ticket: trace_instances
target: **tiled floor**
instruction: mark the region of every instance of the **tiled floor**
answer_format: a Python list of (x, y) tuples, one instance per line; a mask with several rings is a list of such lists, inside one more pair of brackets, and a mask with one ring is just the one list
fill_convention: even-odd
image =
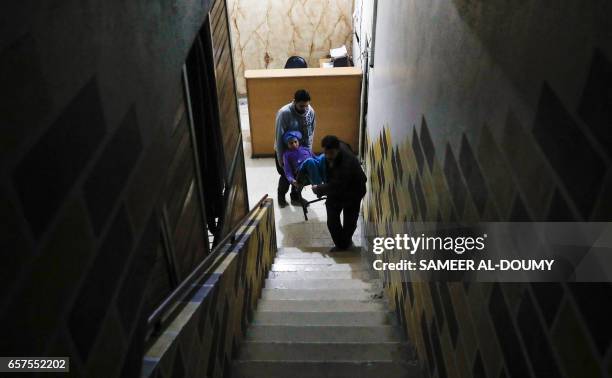
[[(278, 208), (276, 195), (278, 180), (278, 176), (273, 158), (263, 158), (251, 159), (251, 152), (250, 135), (247, 100), (240, 98), (240, 109), (241, 125), (244, 144), (245, 161), (249, 202), (251, 206), (257, 203), (263, 195), (267, 194), (274, 199), (275, 207), (275, 216), (278, 247), (292, 247), (296, 246), (309, 247), (332, 247), (333, 243), (326, 226), (326, 214), (324, 201), (316, 202), (309, 207), (308, 216), (309, 220), (305, 221), (301, 207), (290, 205), (283, 209)], [(303, 196), (308, 200), (317, 199), (309, 186), (303, 190)], [(353, 238), (355, 245), (360, 245), (360, 222)], [(271, 123), (270, 128), (275, 127)], [(287, 193), (286, 199), (290, 198)]]

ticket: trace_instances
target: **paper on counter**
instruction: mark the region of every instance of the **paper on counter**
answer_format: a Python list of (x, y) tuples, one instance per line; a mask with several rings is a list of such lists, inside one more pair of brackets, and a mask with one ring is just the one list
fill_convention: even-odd
[(343, 45), (341, 47), (333, 49), (330, 49), (330, 55), (332, 59), (339, 58), (343, 57), (348, 56), (348, 52), (346, 47), (347, 46)]

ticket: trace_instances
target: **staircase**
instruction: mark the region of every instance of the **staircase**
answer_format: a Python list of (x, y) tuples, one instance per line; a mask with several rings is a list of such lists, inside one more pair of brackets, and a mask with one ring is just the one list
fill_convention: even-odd
[(402, 337), (403, 332), (395, 323), (394, 315), (388, 312), (382, 292), (369, 277), (368, 269), (362, 263), (358, 252), (327, 253), (325, 248), (280, 248), (267, 280), (252, 323), (242, 344), (237, 359), (233, 360), (232, 373), (233, 378), (316, 377), (420, 377), (413, 348)]

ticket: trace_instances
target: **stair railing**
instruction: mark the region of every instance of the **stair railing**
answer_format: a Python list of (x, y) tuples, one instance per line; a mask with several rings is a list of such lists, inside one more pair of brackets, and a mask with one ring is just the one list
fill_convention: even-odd
[(147, 320), (147, 329), (146, 340), (150, 341), (164, 329), (174, 316), (185, 304), (185, 300), (200, 283), (204, 282), (222, 259), (232, 248), (237, 241), (236, 234), (241, 227), (247, 226), (252, 221), (251, 216), (258, 210), (262, 208), (265, 201), (268, 197), (267, 193), (260, 200), (230, 231), (217, 245), (196, 267), (166, 298), (152, 313)]

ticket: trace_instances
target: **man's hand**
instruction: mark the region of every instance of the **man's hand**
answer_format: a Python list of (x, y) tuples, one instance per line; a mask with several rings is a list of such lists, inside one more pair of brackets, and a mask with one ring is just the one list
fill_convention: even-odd
[(313, 192), (318, 196), (316, 197), (321, 197), (321, 194), (319, 192), (320, 190), (318, 185), (312, 185), (311, 187)]
[(297, 187), (299, 186), (297, 180), (293, 179), (292, 179), (290, 183), (294, 186)]

